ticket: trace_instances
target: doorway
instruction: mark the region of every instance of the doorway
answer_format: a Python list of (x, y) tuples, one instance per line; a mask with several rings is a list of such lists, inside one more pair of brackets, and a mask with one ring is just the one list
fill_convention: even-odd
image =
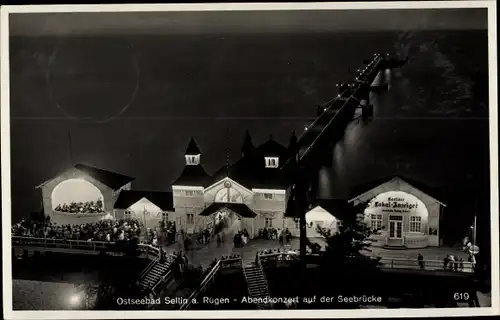
[(403, 216), (389, 216), (389, 238), (392, 239), (402, 239), (402, 232)]

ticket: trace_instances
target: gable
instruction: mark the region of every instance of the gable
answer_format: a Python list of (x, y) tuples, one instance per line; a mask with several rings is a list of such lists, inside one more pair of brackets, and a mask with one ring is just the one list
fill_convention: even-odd
[(306, 220), (307, 222), (314, 221), (325, 221), (330, 222), (337, 221), (336, 217), (332, 214), (320, 206), (317, 206), (312, 209), (306, 213)]
[(358, 194), (354, 197), (349, 200), (349, 202), (359, 201), (362, 202), (369, 201), (379, 195), (391, 191), (401, 191), (415, 196), (428, 206), (437, 202), (443, 206), (447, 206), (446, 205), (418, 188), (399, 177), (395, 177), (370, 189)]
[(76, 178), (83, 176), (90, 182), (99, 184), (113, 190), (117, 190), (134, 180), (134, 178), (117, 173), (81, 164), (77, 164), (73, 167), (65, 170), (54, 177), (50, 179), (35, 187), (36, 189), (45, 187), (47, 185), (56, 180), (61, 181), (65, 179)]
[(82, 172), (103, 184), (110, 188), (114, 190), (118, 190), (118, 189), (136, 179), (131, 177), (118, 173), (86, 165), (82, 164), (76, 164), (74, 167), (81, 172)]
[(160, 212), (164, 211), (155, 204), (146, 198), (144, 197), (139, 200), (131, 205), (126, 209), (128, 209), (135, 212), (144, 212), (142, 211), (151, 212)]
[(247, 188), (235, 181), (230, 178), (226, 177), (213, 184), (205, 189), (205, 193), (213, 191), (218, 191), (222, 188), (226, 187), (230, 185), (230, 186), (238, 191), (243, 195), (254, 194), (251, 190)]
[(102, 192), (112, 189), (102, 183), (86, 173), (81, 171), (76, 168), (70, 168), (62, 172), (61, 172), (54, 177), (50, 179), (35, 187), (36, 190), (40, 188), (44, 190), (43, 192), (51, 192), (60, 184), (65, 181), (75, 179), (79, 179), (87, 181), (92, 184), (96, 187)]
[(120, 193), (114, 205), (114, 209), (127, 209), (131, 206), (135, 204), (144, 198), (159, 208), (165, 211), (174, 211), (173, 202), (173, 196), (172, 192), (152, 191), (130, 190), (124, 190), (120, 192)]

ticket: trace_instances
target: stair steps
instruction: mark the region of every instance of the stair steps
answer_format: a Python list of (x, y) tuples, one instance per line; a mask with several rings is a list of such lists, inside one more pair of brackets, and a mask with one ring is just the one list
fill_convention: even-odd
[[(252, 264), (244, 265), (243, 271), (248, 288), (248, 291), (250, 298), (264, 298), (270, 296), (269, 292), (268, 283), (263, 270), (261, 266), (254, 263)], [(257, 304), (258, 309), (272, 309), (272, 306), (269, 304)]]
[(140, 288), (144, 290), (152, 290), (169, 270), (171, 265), (165, 262), (163, 263), (157, 261), (151, 269), (140, 279), (139, 284)]

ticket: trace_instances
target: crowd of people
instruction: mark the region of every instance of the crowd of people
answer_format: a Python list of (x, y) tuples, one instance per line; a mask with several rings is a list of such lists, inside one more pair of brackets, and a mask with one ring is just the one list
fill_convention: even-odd
[[(455, 271), (463, 271), (464, 269), (464, 262), (462, 258), (460, 257), (456, 257), (450, 254), (448, 254), (443, 260), (443, 268), (444, 270)], [(419, 262), (420, 260), (420, 254), (419, 256)], [(423, 268), (423, 266), (420, 267)]]
[(68, 205), (69, 204), (60, 204), (56, 206), (55, 211), (70, 213), (103, 213), (104, 211), (103, 203), (101, 199), (96, 200), (98, 201), (76, 202), (72, 202)]
[(138, 221), (132, 219), (126, 220), (103, 220), (98, 222), (75, 225), (59, 225), (50, 221), (50, 219), (40, 220), (33, 220), (28, 218), (24, 218), (18, 223), (12, 226), (12, 235), (17, 236), (41, 238), (59, 239), (68, 240), (101, 241), (115, 242), (127, 240), (134, 238), (138, 238), (141, 234), (141, 230)]
[(288, 228), (281, 230), (282, 229), (270, 228), (264, 228), (259, 230), (258, 237), (261, 238), (269, 240), (279, 240), (279, 241), (282, 246), (285, 242), (289, 243), (292, 237), (291, 233)]
[(240, 248), (244, 246), (248, 243), (249, 239), (249, 234), (246, 228), (244, 230), (236, 232), (233, 238), (234, 245), (236, 248)]
[(175, 221), (169, 221), (165, 222), (160, 220), (159, 225), (160, 232), (162, 232), (165, 237), (166, 246), (176, 242), (177, 230), (176, 224)]
[(206, 228), (202, 230), (196, 235), (196, 239), (197, 243), (202, 245), (206, 244), (210, 242), (212, 233), (210, 229), (208, 228)]

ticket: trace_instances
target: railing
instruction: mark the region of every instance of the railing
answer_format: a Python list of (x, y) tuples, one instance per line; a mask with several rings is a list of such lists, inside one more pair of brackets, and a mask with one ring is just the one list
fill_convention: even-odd
[[(418, 260), (414, 259), (394, 258), (382, 258), (379, 260), (381, 269), (411, 269), (415, 270), (417, 269), (429, 271), (444, 271), (444, 265), (443, 261), (435, 260), (423, 260), (423, 268), (419, 265)], [(259, 255), (259, 261), (280, 261), (282, 262), (298, 260), (298, 255), (291, 253), (271, 253)], [(461, 272), (470, 273), (474, 272), (474, 262), (462, 261), (463, 268), (457, 268), (457, 272)], [(313, 258), (314, 256), (308, 254), (308, 258)], [(311, 262), (314, 262), (314, 259), (310, 259)], [(378, 259), (374, 255), (373, 259)]]
[(414, 235), (408, 235), (404, 236), (404, 244), (409, 248), (423, 248), (428, 246), (428, 236), (426, 235), (421, 235), (418, 234)]
[(139, 279), (141, 279), (146, 276), (149, 271), (159, 262), (160, 258), (161, 257), (157, 257), (157, 258), (151, 261), (148, 265), (141, 273), (139, 277)]
[[(344, 91), (334, 98), (324, 104), (323, 107), (327, 109), (331, 107), (335, 102), (339, 101), (343, 101), (342, 105), (332, 116), (330, 120), (326, 126), (329, 126), (333, 121), (342, 111), (346, 105), (350, 103), (350, 98), (356, 94), (360, 88), (360, 86), (366, 82), (358, 83), (359, 81), (354, 81), (359, 84), (354, 90), (348, 89)], [(356, 80), (361, 80), (361, 78), (368, 77), (382, 59), (380, 56), (375, 56), (370, 62), (362, 74), (358, 76)], [(305, 157), (310, 151), (313, 146), (314, 146), (321, 135), (321, 131), (315, 138), (311, 144), (307, 147), (300, 157), (301, 159)], [(319, 119), (326, 113), (322, 113), (321, 115), (317, 117), (309, 127), (312, 127), (321, 120)], [(299, 143), (303, 139), (306, 134), (311, 134), (307, 131), (302, 133), (298, 139)], [(287, 168), (289, 163), (290, 163), (291, 159), (288, 159), (283, 165), (280, 169)], [(350, 97), (344, 97), (344, 94), (349, 91), (351, 91)]]
[(169, 270), (155, 285), (152, 289), (153, 294), (155, 291), (156, 293), (157, 288), (161, 285), (165, 283), (166, 283), (173, 278), (173, 275), (172, 270)]
[(187, 310), (192, 304), (194, 300), (198, 297), (200, 293), (204, 292), (208, 289), (208, 285), (213, 283), (214, 281), (215, 276), (220, 269), (222, 264), (221, 260), (219, 260), (209, 272), (205, 277), (200, 284), (199, 288), (192, 292), (189, 296), (185, 303), (184, 303), (180, 306), (180, 310)]
[[(444, 262), (437, 260), (423, 260), (423, 266), (419, 265), (419, 261), (415, 259), (399, 259), (395, 258), (391, 259), (387, 258), (382, 258), (379, 260), (380, 264), (380, 268), (385, 269), (417, 269), (429, 271), (437, 271), (452, 270), (449, 264), (445, 270), (444, 266)], [(457, 272), (472, 273), (474, 272), (474, 266), (472, 262), (467, 261), (459, 262), (453, 262), (459, 265), (463, 265), (463, 268), (457, 268)]]
[[(42, 238), (11, 236), (12, 245), (27, 246), (47, 248), (75, 249), (85, 251), (99, 251), (118, 252), (117, 247), (118, 243), (114, 242), (98, 241), (72, 240), (60, 239)], [(155, 259), (160, 256), (160, 248), (147, 244), (138, 244), (138, 250), (143, 253), (145, 253), (148, 258)]]
[(187, 310), (192, 304), (193, 300), (197, 298), (199, 294), (206, 291), (210, 285), (214, 283), (214, 279), (216, 275), (221, 269), (228, 268), (241, 267), (242, 259), (240, 258), (233, 258), (229, 259), (219, 260), (209, 272), (202, 281), (197, 289), (191, 293), (185, 303), (181, 305), (180, 310)]
[[(362, 85), (358, 85), (351, 93), (350, 97), (344, 97), (343, 94), (349, 90), (349, 89), (341, 93), (339, 96), (340, 97), (346, 98), (343, 104), (338, 110), (331, 118), (327, 125), (324, 127), (329, 127), (344, 111), (350, 103), (351, 98), (355, 96), (360, 89)], [(319, 133), (305, 151), (301, 154), (301, 159), (305, 158), (313, 147), (315, 146), (317, 142), (323, 134)], [(374, 62), (375, 66), (379, 62), (381, 58), (377, 57), (372, 60), (369, 68), (362, 75), (367, 75), (371, 73), (375, 68), (371, 66)], [(313, 126), (317, 122), (320, 117), (318, 117), (311, 126)], [(299, 140), (302, 138), (302, 134)], [(305, 132), (303, 135), (307, 133)], [(353, 99), (357, 100), (356, 98)]]
[(69, 212), (54, 210), (52, 210), (52, 212), (58, 215), (70, 216), (75, 217), (81, 218), (88, 217), (96, 217), (108, 215), (107, 214), (106, 212)]
[[(264, 279), (265, 284), (267, 291), (268, 294), (270, 294), (269, 290), (269, 286), (268, 282), (267, 277), (264, 270), (263, 271), (263, 267), (261, 263), (261, 256), (259, 255), (257, 255), (256, 262), (257, 266), (262, 274)], [(269, 303), (269, 307), (272, 309), (273, 308), (273, 304), (271, 303)]]

